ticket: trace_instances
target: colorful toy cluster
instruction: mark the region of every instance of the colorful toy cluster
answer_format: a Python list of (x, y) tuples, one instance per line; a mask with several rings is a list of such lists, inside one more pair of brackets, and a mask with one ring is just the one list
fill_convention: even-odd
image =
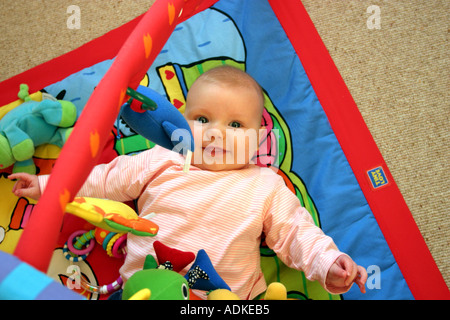
[[(206, 291), (209, 300), (222, 299), (238, 299), (216, 271), (206, 252), (201, 249), (196, 255), (191, 252), (183, 252), (155, 241), (154, 246), (156, 257), (147, 256), (143, 270), (136, 273), (124, 284), (120, 276), (112, 283), (104, 285), (91, 284), (78, 273), (72, 276), (78, 277), (79, 283), (84, 290), (94, 294), (111, 295), (112, 299), (185, 299), (200, 299), (192, 290)], [(95, 228), (88, 230), (79, 230), (71, 233), (64, 245), (62, 251), (64, 258), (75, 264), (86, 260), (97, 244), (103, 248), (109, 257), (123, 259), (126, 254), (126, 241), (128, 232), (141, 236), (156, 236), (159, 228), (147, 218), (140, 218), (132, 208), (122, 203), (104, 199), (78, 197), (66, 206), (65, 212), (85, 220)], [(3, 263), (0, 268), (0, 299), (85, 299), (81, 295), (60, 285), (53, 279), (11, 255), (1, 251)], [(171, 133), (178, 128), (189, 129), (180, 113), (168, 102), (158, 98), (156, 93), (145, 87), (140, 87), (139, 92), (153, 99), (146, 102), (157, 101), (150, 113), (141, 109), (132, 110), (132, 101), (123, 106), (125, 119), (129, 119), (133, 127), (145, 137), (168, 148), (172, 147)], [(24, 96), (26, 108), (16, 107), (23, 119), (25, 113), (36, 116), (36, 110), (33, 106), (47, 106), (54, 115), (65, 108), (55, 109), (50, 106), (71, 106), (54, 100), (55, 104), (34, 103), (28, 97), (27, 88), (23, 86), (18, 96)], [(193, 149), (193, 139), (184, 141), (186, 149)], [(182, 276), (179, 272), (193, 262), (186, 275)], [(270, 294), (266, 297), (285, 298), (283, 294)], [(32, 121), (28, 131), (42, 124)], [(19, 113), (8, 113), (10, 117), (2, 117), (8, 119), (16, 118)], [(71, 110), (71, 115), (76, 114), (76, 110)], [(153, 124), (149, 131), (148, 122)], [(58, 115), (64, 118), (63, 112)]]
[[(231, 291), (228, 286), (216, 272), (208, 256), (204, 250), (199, 250), (196, 257), (193, 252), (185, 252), (172, 248), (166, 246), (158, 241), (153, 244), (157, 258), (155, 259), (152, 255), (148, 255), (145, 261), (143, 270), (137, 272), (129, 278), (123, 289), (122, 299), (126, 300), (138, 297), (147, 297), (148, 299), (177, 300), (188, 300), (196, 296), (191, 290), (213, 291), (219, 289)], [(192, 262), (195, 258), (195, 260), (184, 277), (179, 272)]]
[[(124, 285), (120, 274), (112, 283), (101, 285), (91, 284), (77, 271), (66, 281), (67, 288), (50, 277), (21, 261), (15, 256), (0, 251), (2, 262), (0, 266), (0, 298), (5, 300), (16, 299), (24, 300), (29, 299), (84, 299), (87, 297), (69, 289), (78, 289), (71, 282), (74, 278), (78, 280), (82, 291), (93, 294), (109, 296), (110, 299), (134, 300), (196, 300), (201, 299), (193, 290), (205, 291), (208, 300), (239, 300), (238, 296), (234, 294), (216, 271), (205, 250), (199, 250), (196, 255), (191, 252), (184, 252), (167, 246), (156, 240), (153, 245), (155, 250), (156, 258), (151, 255), (147, 256), (143, 269), (134, 274)], [(157, 236), (158, 226), (147, 219), (140, 219), (133, 209), (122, 203), (102, 199), (82, 198), (77, 198), (67, 206), (67, 213), (84, 219), (95, 228), (88, 230), (79, 230), (71, 233), (64, 245), (62, 250), (64, 258), (74, 265), (86, 260), (96, 245), (100, 245), (109, 257), (123, 260), (126, 254), (126, 247), (127, 231), (141, 236)], [(287, 298), (285, 287), (281, 284), (271, 284), (264, 299), (279, 300)], [(183, 277), (180, 272), (192, 262), (191, 267)], [(110, 217), (115, 217), (114, 221)]]
[[(0, 122), (1, 135), (0, 143), (7, 142), (8, 148), (2, 146), (1, 167), (8, 167), (14, 164), (14, 172), (21, 170), (36, 174), (32, 159), (35, 152), (34, 146), (47, 143), (62, 147), (76, 120), (77, 110), (71, 102), (46, 100), (35, 102), (29, 97), (27, 85), (22, 85), (19, 95), (25, 102), (7, 113)], [(65, 212), (84, 219), (96, 228), (89, 230), (80, 230), (72, 233), (63, 247), (63, 256), (72, 263), (84, 261), (98, 243), (110, 257), (122, 259), (126, 253), (126, 240), (128, 232), (141, 236), (156, 236), (159, 227), (147, 219), (140, 218), (128, 205), (110, 200), (79, 197), (65, 207)], [(163, 262), (158, 266), (154, 257), (148, 256), (144, 270), (135, 274), (125, 285), (123, 291), (123, 299), (139, 298), (164, 299), (189, 298), (189, 288), (207, 290), (221, 289), (230, 290), (214, 269), (205, 251), (199, 251), (195, 263), (184, 278), (178, 272), (194, 260), (194, 253), (184, 253), (155, 242), (154, 246), (159, 260)], [(181, 127), (192, 136), (189, 127), (183, 117), (173, 105), (148, 88), (141, 86), (135, 97), (152, 106), (149, 113), (142, 109), (142, 105), (136, 106), (131, 100), (122, 107), (124, 118), (129, 121), (131, 126), (145, 137), (171, 150), (174, 143), (171, 138), (171, 133)], [(11, 255), (2, 252), (2, 265), (0, 275), (0, 298), (5, 299), (30, 299), (83, 298), (73, 292), (62, 288), (51, 278)], [(123, 282), (119, 275), (117, 280), (110, 284), (100, 286), (91, 284), (80, 277), (80, 284), (87, 291), (99, 294), (110, 294), (122, 288)], [(193, 150), (193, 139), (186, 139), (184, 150)], [(185, 290), (180, 290), (183, 285)]]
[[(116, 113), (120, 113), (135, 131), (139, 132), (139, 123), (148, 115), (152, 121), (156, 118), (156, 127), (151, 127), (151, 140), (163, 145), (168, 142), (171, 147), (174, 142), (168, 140), (172, 132), (182, 125), (172, 122), (180, 113), (174, 108), (161, 118), (155, 117), (156, 113), (141, 109), (156, 110), (151, 101), (141, 101), (142, 105), (136, 109), (133, 104), (121, 105), (130, 97), (140, 100), (139, 94), (145, 91), (144, 95), (150, 95), (147, 88), (137, 85), (161, 48), (167, 35), (170, 35), (179, 20), (189, 15), (194, 7), (195, 1), (177, 0), (167, 6), (166, 1), (158, 1), (144, 20), (148, 21), (157, 12), (161, 13), (151, 22), (154, 26), (150, 35), (144, 23), (138, 26), (131, 37), (137, 46), (123, 46), (134, 50), (131, 58), (128, 51), (121, 51), (115, 60), (115, 65), (121, 68), (112, 68), (95, 90), (84, 110), (84, 115), (77, 125), (78, 129), (74, 134), (75, 138), (65, 150), (74, 150), (76, 145), (80, 160), (75, 163), (72, 172), (83, 173), (77, 176), (56, 164), (54, 174), (63, 178), (50, 181), (51, 189), (35, 208), (41, 217), (40, 221), (33, 220), (21, 240), (17, 253), (19, 257), (29, 260), (39, 269), (47, 268), (51, 245), (60, 225), (59, 214), (60, 207), (69, 212), (88, 221), (99, 228), (117, 228), (112, 233), (119, 237), (120, 232), (138, 232), (135, 228), (127, 229), (131, 219), (134, 227), (136, 218), (101, 214), (100, 210), (83, 212), (83, 205), (76, 201), (70, 202), (81, 182), (88, 172), (88, 168), (94, 164), (97, 160), (110, 129), (109, 125), (114, 121)], [(289, 146), (280, 145), (282, 150), (278, 150), (276, 140), (280, 141), (280, 137), (275, 137), (272, 130), (269, 130), (267, 148), (262, 150), (257, 160), (258, 164), (267, 165), (279, 161), (280, 169), (289, 168), (291, 159), (288, 155), (283, 159), (278, 159), (285, 149), (290, 150)], [(66, 258), (72, 261), (81, 260), (92, 250), (82, 247), (93, 240), (91, 231), (83, 230), (83, 234), (73, 234), (63, 251)], [(297, 176), (279, 170), (295, 194), (303, 196), (305, 204), (314, 207)], [(281, 127), (281, 134), (288, 134), (268, 97), (269, 109), (265, 111), (264, 120), (266, 128)], [(60, 164), (68, 162), (71, 153), (62, 151)], [(103, 286), (92, 286), (88, 287), (97, 292), (109, 290)], [(114, 241), (108, 249), (109, 240), (106, 246), (108, 254), (114, 251)], [(177, 79), (166, 69), (164, 74), (172, 79)], [(100, 116), (106, 120), (100, 126), (96, 121)], [(174, 98), (173, 103), (179, 107), (183, 102)], [(187, 148), (192, 147), (192, 141), (181, 141), (187, 144)], [(31, 250), (31, 242), (40, 250)], [(167, 110), (158, 105), (156, 111)], [(61, 204), (57, 209), (52, 205), (56, 202)], [(139, 72), (132, 69), (137, 66), (141, 66)], [(122, 250), (121, 246), (117, 246), (116, 254)], [(155, 134), (161, 135), (162, 140), (156, 139)], [(204, 279), (200, 279), (194, 283), (202, 283)], [(96, 241), (103, 245), (106, 241)], [(143, 137), (147, 138), (146, 133), (142, 132)], [(316, 210), (312, 211), (316, 219)], [(227, 289), (215, 289), (222, 292)], [(149, 233), (155, 234), (156, 229)], [(137, 119), (137, 125), (132, 123)], [(138, 87), (136, 91), (130, 89)], [(286, 138), (287, 144), (291, 140)]]

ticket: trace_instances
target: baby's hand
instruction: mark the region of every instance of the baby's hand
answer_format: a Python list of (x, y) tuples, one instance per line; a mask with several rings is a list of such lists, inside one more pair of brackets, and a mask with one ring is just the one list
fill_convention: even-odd
[(12, 180), (18, 179), (13, 188), (12, 191), (16, 196), (21, 197), (28, 197), (38, 201), (41, 195), (38, 179), (36, 175), (31, 175), (27, 173), (15, 173), (8, 176), (9, 179)]
[(363, 294), (366, 292), (365, 287), (365, 283), (367, 279), (367, 273), (365, 269), (361, 266), (357, 266), (355, 262), (349, 257), (345, 255), (341, 255), (334, 263), (329, 270), (327, 275), (326, 284), (329, 289), (333, 291), (348, 290), (352, 286), (353, 282), (357, 284)]

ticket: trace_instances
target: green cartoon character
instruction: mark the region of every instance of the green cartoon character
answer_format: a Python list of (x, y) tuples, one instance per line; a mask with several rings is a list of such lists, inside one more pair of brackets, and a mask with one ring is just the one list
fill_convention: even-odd
[[(152, 255), (148, 255), (144, 266), (144, 270), (139, 271), (134, 274), (130, 278), (126, 283), (123, 290), (122, 299), (125, 300), (133, 299), (152, 300), (189, 300), (189, 290), (188, 281), (180, 274), (171, 270), (158, 268), (155, 260)], [(145, 298), (135, 298), (141, 296)]]
[(27, 172), (32, 174), (36, 174), (36, 167), (32, 158), (35, 152), (35, 147), (45, 144), (52, 144), (62, 147), (68, 137), (77, 118), (77, 110), (74, 104), (68, 101), (55, 101), (50, 99), (46, 99), (39, 102), (29, 99), (28, 95), (24, 94), (29, 88), (25, 85), (21, 85), (21, 90), (19, 95), (25, 102), (8, 112), (0, 121), (0, 169), (5, 169), (14, 164), (13, 172)]

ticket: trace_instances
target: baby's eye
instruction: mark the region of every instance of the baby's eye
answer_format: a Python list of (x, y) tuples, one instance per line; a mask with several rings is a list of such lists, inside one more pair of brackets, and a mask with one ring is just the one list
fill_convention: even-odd
[(230, 126), (231, 127), (236, 128), (240, 128), (241, 126), (241, 124), (239, 122), (235, 121), (234, 121), (229, 124)]
[(200, 116), (195, 119), (195, 120), (201, 123), (207, 123), (208, 121), (208, 119), (207, 118), (203, 116)]

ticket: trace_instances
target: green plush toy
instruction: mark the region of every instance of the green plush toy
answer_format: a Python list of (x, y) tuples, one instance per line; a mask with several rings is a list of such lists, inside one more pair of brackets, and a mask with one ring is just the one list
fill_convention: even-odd
[[(159, 268), (157, 263), (153, 256), (149, 255), (146, 258), (144, 265), (144, 270), (141, 270), (133, 274), (128, 280), (124, 286), (122, 296), (122, 300), (135, 300), (137, 296), (144, 296), (143, 300), (189, 300), (189, 290), (188, 281), (180, 274), (171, 270)], [(144, 290), (148, 292), (147, 296), (143, 291)]]
[(28, 95), (23, 93), (27, 91), (27, 87), (22, 85), (18, 96), (25, 101), (25, 102), (7, 113), (0, 121), (0, 169), (4, 169), (14, 164), (13, 172), (27, 172), (32, 174), (36, 174), (36, 168), (32, 159), (36, 147), (45, 144), (52, 144), (62, 147), (68, 137), (77, 118), (77, 111), (75, 105), (68, 101), (56, 101), (48, 99), (39, 102), (29, 99)]

